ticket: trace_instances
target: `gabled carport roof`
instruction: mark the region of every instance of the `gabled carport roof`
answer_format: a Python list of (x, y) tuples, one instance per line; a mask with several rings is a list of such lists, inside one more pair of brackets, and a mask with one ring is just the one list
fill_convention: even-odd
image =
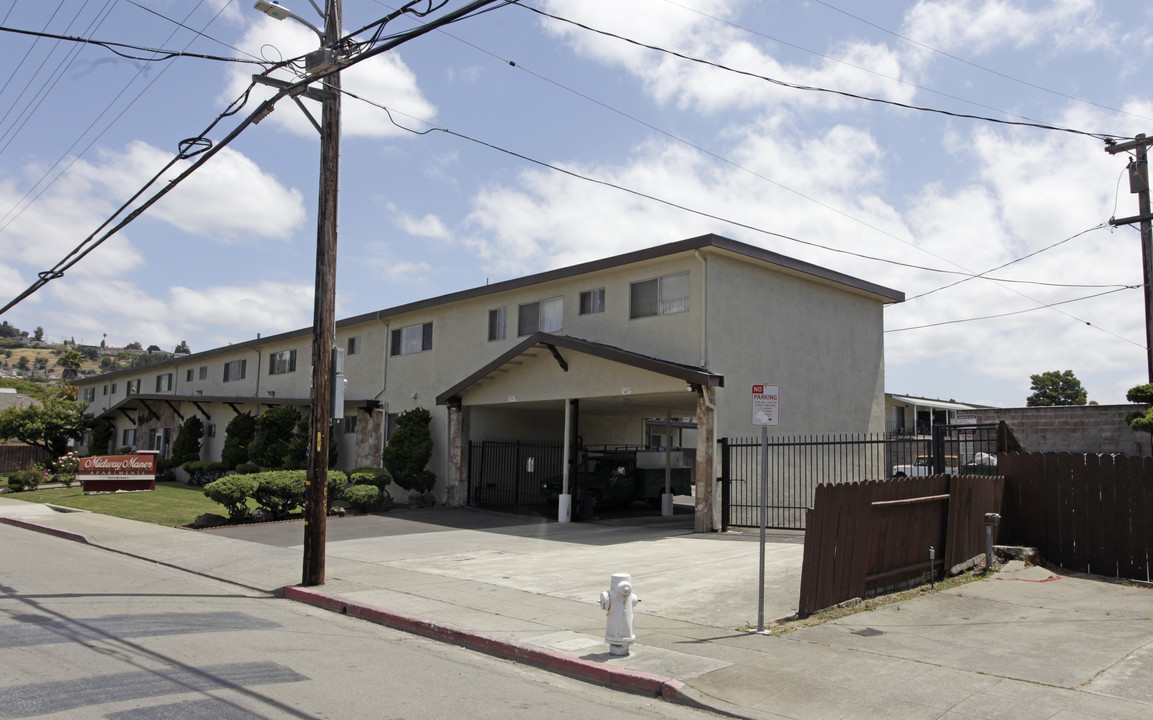
[(678, 379), (690, 385), (723, 387), (723, 376), (708, 371), (702, 368), (669, 361), (641, 354), (618, 347), (570, 336), (538, 332), (530, 336), (500, 356), (480, 368), (436, 397), (436, 405), (457, 404), (460, 400), (460, 394), (472, 386), (490, 377), (504, 366), (538, 345), (547, 348), (554, 355), (561, 366), (565, 368), (565, 362), (558, 352), (558, 348), (571, 350), (614, 362)]

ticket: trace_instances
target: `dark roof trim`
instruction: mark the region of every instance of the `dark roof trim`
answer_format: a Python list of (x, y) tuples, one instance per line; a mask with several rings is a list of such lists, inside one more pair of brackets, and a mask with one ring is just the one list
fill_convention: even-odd
[[(798, 273), (878, 296), (885, 303), (904, 302), (904, 293), (819, 266), (715, 234), (706, 235), (656, 246), (614, 256), (443, 295), (355, 316), (338, 321), (336, 327), (341, 328), (452, 303), (598, 271), (617, 268), (621, 266), (709, 248), (722, 250)], [(140, 367), (95, 376), (89, 380), (120, 377), (207, 358), (223, 353), (246, 349), (312, 335), (310, 326), (304, 328), (233, 344)]]
[[(276, 406), (289, 405), (297, 407), (309, 407), (311, 402), (310, 398), (285, 397), (223, 396), (149, 394), (133, 394), (96, 415), (96, 419), (108, 417), (117, 412), (123, 412), (136, 406), (137, 401), (148, 408), (147, 401), (163, 401), (171, 406), (175, 403), (191, 403), (207, 417), (200, 403), (216, 403), (230, 405), (234, 409), (241, 405), (253, 405)], [(373, 398), (353, 401), (346, 401), (346, 405), (355, 408), (373, 409), (379, 406), (379, 401)]]
[(462, 392), (532, 347), (539, 345), (548, 348), (562, 348), (679, 379), (694, 385), (723, 387), (723, 377), (703, 369), (640, 354), (617, 347), (569, 336), (546, 333), (535, 333), (436, 397), (436, 405), (456, 404)]

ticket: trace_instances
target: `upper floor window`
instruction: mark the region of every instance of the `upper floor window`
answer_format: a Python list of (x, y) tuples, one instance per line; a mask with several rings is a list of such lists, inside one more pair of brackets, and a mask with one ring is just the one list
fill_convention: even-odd
[(156, 392), (166, 392), (171, 390), (173, 377), (172, 373), (167, 373), (156, 376)]
[(111, 394), (115, 394), (117, 385), (116, 383), (111, 383), (111, 385), (110, 390)]
[(198, 379), (203, 380), (207, 379), (208, 373), (208, 366), (200, 366), (198, 372)]
[(269, 375), (283, 374), (294, 372), (296, 368), (296, 363), (297, 349), (282, 351), (269, 354)]
[(488, 315), (488, 340), (490, 341), (506, 339), (506, 324), (507, 308), (502, 307), (500, 308), (490, 309)]
[(190, 368), (186, 370), (186, 382), (193, 382), (195, 370)]
[(360, 350), (361, 343), (358, 335), (353, 337), (349, 337), (347, 341), (347, 348), (346, 355), (356, 355)]
[(94, 402), (95, 398), (95, 387), (84, 388), (84, 401), (89, 403)]
[(604, 288), (594, 290), (584, 291), (580, 292), (580, 303), (579, 312), (581, 315), (603, 313), (605, 308), (605, 292)]
[(537, 332), (554, 332), (562, 329), (563, 317), (563, 296), (520, 305), (518, 309), (518, 336), (522, 337)]
[(391, 343), (390, 355), (394, 356), (418, 353), (432, 349), (432, 322), (419, 324), (391, 330)]
[(108, 386), (109, 385), (105, 384), (102, 389), (102, 394), (107, 396), (108, 392)]
[(126, 395), (139, 394), (140, 390), (140, 379), (134, 379), (136, 380), (131, 380), (126, 383)]
[(246, 375), (246, 359), (239, 359), (224, 364), (223, 382), (229, 382), (236, 381), (244, 379)]
[(689, 311), (689, 272), (684, 272), (651, 279), (630, 284), (630, 319), (659, 315), (663, 315)]

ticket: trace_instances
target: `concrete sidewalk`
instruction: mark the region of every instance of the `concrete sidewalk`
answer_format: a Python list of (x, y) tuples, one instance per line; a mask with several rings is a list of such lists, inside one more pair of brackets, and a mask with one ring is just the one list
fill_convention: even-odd
[[(651, 693), (741, 717), (814, 719), (921, 718), (1053, 718), (1153, 718), (1153, 590), (1011, 565), (993, 578), (776, 637), (744, 632), (756, 620), (759, 547), (756, 538), (692, 534), (690, 516), (565, 525), (468, 509), (437, 509), (329, 520), (325, 586), (291, 589), (301, 577), (303, 526), (295, 522), (198, 532), (160, 527), (88, 513), (61, 512), (0, 496), (0, 519), (270, 593), (289, 587), (288, 596), (463, 645), (622, 688)], [(610, 658), (603, 638), (605, 617), (595, 602), (613, 572), (629, 572), (641, 601), (636, 614), (637, 642), (627, 658)], [(766, 618), (791, 616), (797, 602), (802, 547), (796, 535), (776, 534), (767, 549)]]

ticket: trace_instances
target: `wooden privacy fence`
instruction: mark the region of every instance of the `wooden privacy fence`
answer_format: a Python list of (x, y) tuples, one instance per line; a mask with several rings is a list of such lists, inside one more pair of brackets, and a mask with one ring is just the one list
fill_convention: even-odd
[(999, 455), (999, 468), (1006, 478), (1001, 536), (1005, 542), (1037, 547), (1045, 560), (1069, 569), (1114, 577), (1150, 581), (1153, 544), (1153, 458), (1072, 453), (1011, 453)]
[(0, 445), (0, 473), (9, 473), (30, 467), (36, 463), (53, 459), (50, 453), (40, 448), (28, 445), (6, 445)]
[[(853, 598), (865, 597), (869, 591), (925, 576), (937, 567), (950, 568), (985, 552), (984, 514), (999, 511), (1005, 478), (998, 476), (937, 476), (820, 485), (816, 488), (812, 509), (808, 510), (798, 612), (802, 617)], [(935, 561), (930, 561), (930, 546), (935, 550)]]

